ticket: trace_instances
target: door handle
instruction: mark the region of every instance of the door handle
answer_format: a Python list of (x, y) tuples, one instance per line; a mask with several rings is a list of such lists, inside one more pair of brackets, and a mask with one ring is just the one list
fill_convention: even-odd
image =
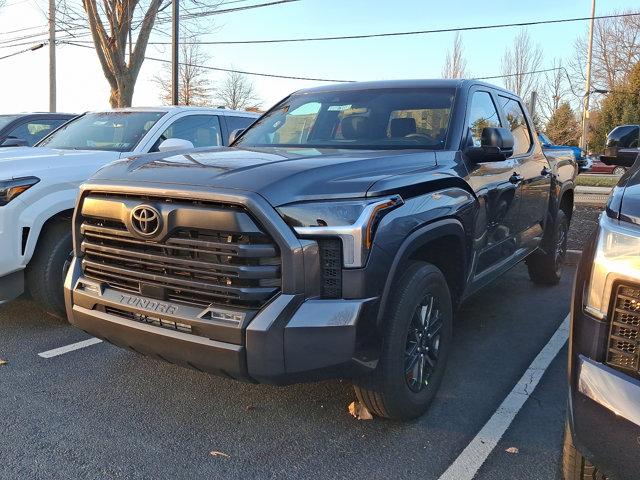
[(545, 166), (542, 170), (541, 174), (543, 177), (547, 177), (551, 175), (551, 170), (547, 167)]
[(512, 184), (516, 184), (521, 183), (524, 179), (524, 177), (516, 173), (513, 173), (509, 179), (509, 180)]

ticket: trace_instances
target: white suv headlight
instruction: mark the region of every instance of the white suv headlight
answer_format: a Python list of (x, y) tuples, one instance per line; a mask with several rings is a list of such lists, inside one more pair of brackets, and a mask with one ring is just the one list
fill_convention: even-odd
[(7, 204), (16, 197), (39, 182), (41, 180), (36, 177), (25, 177), (23, 178), (18, 178), (4, 181), (0, 181), (0, 206), (3, 206)]
[(598, 319), (604, 320), (608, 312), (613, 283), (618, 280), (629, 280), (637, 283), (640, 279), (640, 229), (632, 224), (611, 219), (606, 214), (602, 214), (600, 220), (600, 230), (595, 253), (591, 275), (586, 294), (585, 311)]

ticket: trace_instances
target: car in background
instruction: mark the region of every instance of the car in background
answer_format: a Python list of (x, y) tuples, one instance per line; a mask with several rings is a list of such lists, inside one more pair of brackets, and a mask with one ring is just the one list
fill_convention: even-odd
[(639, 442), (640, 438), (640, 161), (626, 154), (609, 157), (609, 161), (628, 169), (611, 194), (605, 211), (601, 215), (595, 234), (583, 252), (576, 276), (571, 317), (569, 348), (569, 398), (563, 457), (563, 471), (565, 480), (638, 479), (640, 470)]
[(33, 146), (60, 126), (77, 116), (77, 114), (55, 113), (42, 112), (44, 113), (0, 114), (0, 147), (12, 147)]
[(579, 170), (580, 173), (588, 171), (591, 163), (585, 153), (582, 149), (576, 146), (572, 146), (556, 145), (547, 135), (542, 133), (538, 133), (538, 137), (541, 144), (544, 150), (570, 150), (573, 152), (575, 159), (578, 164)]
[(597, 157), (592, 159), (593, 161), (589, 173), (600, 174), (610, 174), (614, 175), (621, 176), (627, 171), (627, 168), (619, 165), (608, 165), (604, 163)]
[(618, 175), (624, 174), (628, 168), (626, 165), (633, 165), (634, 161), (640, 152), (640, 125), (622, 125), (616, 127), (608, 134), (604, 153), (600, 158), (601, 163), (605, 166), (612, 169), (611, 172)]
[(71, 219), (79, 185), (99, 169), (114, 160), (153, 152), (186, 151), (195, 147), (215, 147), (228, 145), (231, 130), (245, 128), (257, 119), (259, 114), (223, 109), (184, 107), (160, 107), (156, 108), (131, 108), (86, 113), (65, 124), (33, 147), (11, 148), (0, 151), (0, 270), (0, 305), (18, 296), (26, 290), (50, 312), (61, 315), (64, 311), (62, 283), (64, 265), (71, 251)]

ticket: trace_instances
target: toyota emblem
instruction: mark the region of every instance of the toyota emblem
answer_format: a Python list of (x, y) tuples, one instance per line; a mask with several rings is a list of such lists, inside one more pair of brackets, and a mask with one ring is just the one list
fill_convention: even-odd
[(134, 208), (131, 213), (131, 224), (136, 233), (145, 237), (150, 237), (155, 235), (160, 231), (161, 225), (161, 215), (155, 208), (145, 205), (141, 205)]

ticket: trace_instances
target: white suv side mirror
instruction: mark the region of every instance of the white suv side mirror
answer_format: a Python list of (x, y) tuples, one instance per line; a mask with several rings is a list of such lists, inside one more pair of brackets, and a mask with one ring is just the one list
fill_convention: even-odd
[(193, 143), (187, 140), (182, 139), (178, 138), (170, 138), (165, 140), (159, 145), (158, 150), (161, 152), (171, 151), (176, 150), (193, 149), (194, 147)]

